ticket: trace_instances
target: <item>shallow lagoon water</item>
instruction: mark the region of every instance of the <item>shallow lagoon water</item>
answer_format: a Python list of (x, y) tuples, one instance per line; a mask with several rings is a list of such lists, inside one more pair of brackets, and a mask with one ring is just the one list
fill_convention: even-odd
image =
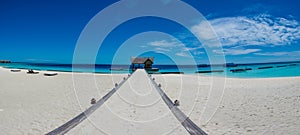
[[(259, 78), (282, 77), (287, 77), (300, 76), (300, 62), (286, 62), (284, 63), (269, 63), (257, 64), (237, 64), (237, 67), (225, 67), (220, 65), (211, 67), (210, 66), (204, 67), (200, 67), (189, 65), (182, 66), (170, 65), (153, 65), (154, 68), (159, 68), (160, 70), (156, 73), (169, 72), (182, 72), (185, 74), (199, 74), (209, 76), (213, 75), (214, 76), (224, 76), (232, 78)], [(54, 64), (46, 63), (48, 64), (34, 63), (0, 63), (0, 66), (7, 68), (16, 69), (27, 69), (42, 70), (53, 71), (74, 72), (78, 72), (101, 73), (116, 73), (127, 74), (130, 72), (129, 68), (131, 67), (128, 65), (88, 65), (80, 64), (76, 65), (68, 64)], [(222, 70), (225, 72), (207, 73), (194, 73), (200, 71), (210, 71), (212, 70)], [(248, 70), (240, 72), (232, 72), (229, 70), (240, 69), (245, 69), (247, 68), (252, 70)], [(264, 69), (259, 69), (262, 68)]]

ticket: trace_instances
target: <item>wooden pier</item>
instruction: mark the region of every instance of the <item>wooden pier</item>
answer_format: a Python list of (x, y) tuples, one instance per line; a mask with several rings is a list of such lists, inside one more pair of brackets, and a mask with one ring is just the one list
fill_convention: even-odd
[(138, 69), (128, 78), (126, 78), (110, 92), (101, 99), (95, 104), (79, 115), (65, 124), (48, 133), (49, 135), (56, 134), (79, 134), (83, 133), (94, 134), (164, 134), (171, 132), (172, 130), (172, 134), (182, 134), (203, 135), (207, 134), (203, 131), (193, 122), (178, 108), (173, 103), (170, 99), (160, 88), (158, 84), (148, 75), (144, 69)]

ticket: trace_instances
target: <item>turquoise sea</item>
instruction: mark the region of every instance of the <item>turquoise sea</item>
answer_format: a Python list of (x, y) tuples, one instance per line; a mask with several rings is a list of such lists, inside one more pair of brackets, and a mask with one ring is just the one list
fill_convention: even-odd
[[(189, 65), (179, 65), (181, 66), (173, 65), (153, 65), (153, 68), (159, 68), (159, 72), (151, 72), (154, 73), (166, 73), (181, 72), (185, 74), (195, 74), (220, 76), (224, 76), (236, 78), (259, 78), (282, 77), (287, 77), (300, 76), (300, 62), (278, 62), (276, 63), (263, 63), (241, 64), (235, 64), (227, 65), (227, 67), (223, 65), (199, 65), (195, 66)], [(131, 72), (129, 65), (107, 65), (99, 64), (93, 65), (79, 64), (75, 65), (69, 64), (62, 64), (40, 63), (0, 63), (0, 67), (15, 69), (29, 69), (40, 70), (53, 71), (76, 72), (83, 72), (106, 73), (122, 73), (127, 74)], [(195, 73), (199, 71), (201, 73)]]

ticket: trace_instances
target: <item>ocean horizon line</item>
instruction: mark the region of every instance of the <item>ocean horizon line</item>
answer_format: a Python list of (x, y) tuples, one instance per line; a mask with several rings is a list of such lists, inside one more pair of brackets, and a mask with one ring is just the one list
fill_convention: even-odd
[[(155, 71), (149, 71), (149, 73), (168, 74), (204, 74), (218, 76), (224, 76), (238, 78), (258, 78), (281, 77), (285, 77), (300, 76), (300, 61), (285, 61), (285, 62), (251, 63), (240, 63), (210, 64), (212, 65), (206, 64), (189, 65), (153, 64), (151, 68), (159, 70)], [(0, 63), (0, 66), (5, 68), (12, 69), (28, 69), (44, 71), (72, 72), (95, 73), (101, 73), (108, 74), (106, 73), (121, 74), (127, 74), (132, 72), (132, 66), (128, 64), (92, 64), (73, 64), (51, 63), (43, 63), (21, 62), (14, 62), (10, 63)]]
[[(224, 64), (232, 64), (244, 66), (245, 65), (256, 65), (273, 64), (277, 64), (294, 63), (300, 63), (300, 59), (299, 61), (286, 61), (268, 62), (264, 62), (246, 63), (240, 63), (230, 62), (226, 63), (210, 64), (205, 63), (191, 64), (152, 64), (155, 66), (201, 66), (224, 66)], [(99, 63), (92, 64), (86, 63), (58, 63), (52, 62), (54, 63), (48, 62), (14, 62), (12, 61), (11, 63), (32, 64), (37, 65), (39, 64), (53, 66), (67, 66), (72, 65), (79, 66), (81, 65), (90, 66), (88, 65), (92, 66), (96, 65), (103, 66), (129, 66), (132, 64), (117, 64)]]

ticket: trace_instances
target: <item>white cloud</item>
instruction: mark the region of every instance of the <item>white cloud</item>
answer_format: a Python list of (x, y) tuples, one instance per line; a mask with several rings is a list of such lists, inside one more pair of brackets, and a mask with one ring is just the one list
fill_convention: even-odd
[(197, 25), (192, 27), (191, 29), (193, 33), (194, 32), (199, 39), (203, 41), (212, 40), (216, 39), (217, 37), (211, 26), (210, 22), (211, 23), (212, 22), (201, 21), (203, 22), (199, 22), (201, 23)]
[(223, 49), (223, 51), (221, 50), (213, 50), (214, 53), (218, 54), (222, 54), (224, 53), (226, 55), (241, 55), (248, 54), (261, 51), (261, 49), (236, 49), (232, 48), (230, 49)]
[(183, 50), (188, 51), (192, 51), (204, 48), (201, 46), (198, 47), (184, 47)]
[(157, 51), (164, 52), (170, 52), (172, 50), (165, 48), (158, 47), (154, 49)]
[(148, 43), (150, 46), (161, 47), (175, 47), (182, 44), (179, 43), (174, 41), (172, 41), (170, 42), (165, 40), (161, 40), (159, 41), (155, 41)]
[[(271, 15), (262, 14), (254, 17), (247, 17), (243, 16), (237, 17), (230, 17), (220, 18), (209, 20), (210, 23), (215, 32), (218, 36), (223, 46), (235, 46), (264, 45), (286, 45), (291, 44), (297, 42), (300, 38), (300, 28), (299, 23), (295, 20), (289, 20), (285, 18), (275, 17), (269, 16)], [(207, 40), (214, 40), (214, 33), (210, 31), (210, 25), (202, 22), (202, 23), (192, 27), (192, 31), (196, 33), (201, 38)]]
[(266, 56), (281, 56), (289, 54), (286, 52), (263, 52), (261, 53), (255, 53), (255, 55)]
[(189, 57), (189, 55), (185, 52), (179, 52), (175, 54), (178, 56), (185, 57)]
[[(171, 41), (164, 40), (149, 42), (148, 45), (155, 47), (156, 50), (165, 51), (170, 51), (170, 50), (175, 48), (178, 49), (185, 51), (192, 51), (200, 49), (204, 48), (203, 47), (199, 45), (198, 46), (190, 45), (191, 44), (186, 45), (180, 42), (176, 41), (176, 39), (172, 39)], [(143, 46), (142, 46), (140, 47), (145, 47)], [(190, 47), (187, 47), (188, 46)], [(191, 47), (192, 46), (194, 47)]]
[(193, 54), (196, 55), (200, 55), (205, 53), (201, 51), (200, 51), (194, 51)]
[(300, 51), (294, 51), (290, 52), (266, 52), (254, 53), (255, 55), (266, 56), (285, 56), (283, 55), (290, 56), (300, 56)]
[(148, 46), (143, 45), (139, 46), (142, 48), (146, 48)]
[(164, 40), (149, 42), (148, 45), (155, 48), (153, 49), (155, 50), (162, 53), (167, 52), (174, 52), (176, 56), (186, 57), (190, 57), (192, 56), (188, 55), (190, 51), (191, 54), (198, 55), (204, 54), (204, 52), (198, 50), (204, 48), (201, 46), (191, 47), (187, 47), (188, 45), (187, 46), (180, 42), (179, 43), (176, 39), (172, 39), (170, 40)]

